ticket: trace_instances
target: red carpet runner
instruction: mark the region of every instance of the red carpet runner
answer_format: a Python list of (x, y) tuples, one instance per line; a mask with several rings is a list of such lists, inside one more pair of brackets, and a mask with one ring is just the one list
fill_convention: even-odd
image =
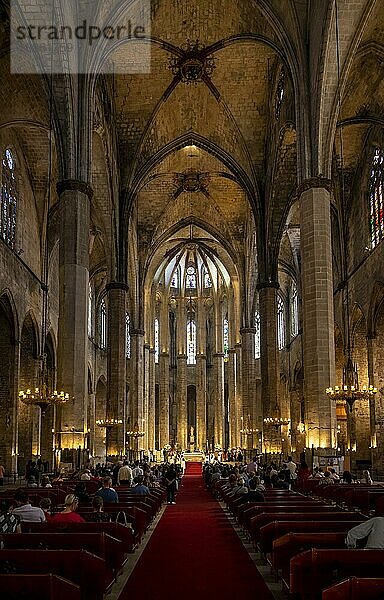
[(205, 490), (201, 474), (201, 465), (197, 463), (187, 463), (187, 469), (176, 499), (176, 505), (168, 505), (165, 511), (125, 587), (119, 600), (128, 600), (135, 598), (150, 600), (168, 600), (179, 597), (185, 600), (228, 600), (252, 598), (263, 600), (272, 600), (272, 596), (252, 561), (232, 527), (217, 501)]

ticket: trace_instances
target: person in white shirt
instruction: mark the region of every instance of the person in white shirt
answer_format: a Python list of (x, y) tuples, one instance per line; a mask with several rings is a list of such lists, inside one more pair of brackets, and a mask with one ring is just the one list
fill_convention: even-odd
[(293, 461), (291, 456), (288, 457), (288, 462), (286, 463), (286, 467), (288, 468), (290, 472), (291, 478), (293, 480), (297, 479), (297, 475), (296, 470), (297, 472), (297, 466), (295, 462)]
[(21, 490), (15, 493), (14, 499), (17, 507), (12, 510), (12, 514), (18, 515), (22, 522), (46, 522), (46, 518), (43, 510), (39, 507), (32, 506), (29, 501), (28, 494)]
[(80, 477), (80, 480), (84, 481), (88, 481), (91, 480), (91, 473), (87, 468), (82, 474)]
[(118, 478), (118, 485), (128, 485), (130, 486), (132, 482), (132, 471), (127, 461), (124, 461), (123, 465), (120, 469), (119, 468), (117, 480)]
[(137, 461), (139, 460), (135, 461), (135, 466), (132, 470), (132, 475), (134, 479), (140, 475), (143, 475), (143, 469), (141, 469), (139, 461)]
[(348, 548), (356, 548), (357, 541), (366, 538), (368, 535), (367, 541), (364, 547), (367, 549), (384, 549), (384, 517), (374, 517), (366, 521), (365, 521), (348, 531), (346, 539), (346, 544)]

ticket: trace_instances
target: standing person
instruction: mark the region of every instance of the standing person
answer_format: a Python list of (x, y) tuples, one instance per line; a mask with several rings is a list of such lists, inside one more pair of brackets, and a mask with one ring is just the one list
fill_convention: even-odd
[(4, 482), (4, 478), (5, 472), (4, 466), (0, 464), (0, 486), (3, 486)]
[(291, 456), (289, 456), (287, 461), (286, 466), (290, 471), (291, 476), (291, 480), (296, 480), (297, 478), (297, 466), (295, 462), (293, 461)]
[(132, 478), (132, 471), (130, 467), (129, 466), (128, 461), (124, 461), (123, 466), (119, 469), (118, 476), (118, 485), (124, 485), (131, 486)]
[(167, 490), (167, 504), (176, 504), (175, 499), (175, 494), (177, 486), (177, 475), (175, 465), (171, 464), (168, 468), (165, 475), (165, 479)]

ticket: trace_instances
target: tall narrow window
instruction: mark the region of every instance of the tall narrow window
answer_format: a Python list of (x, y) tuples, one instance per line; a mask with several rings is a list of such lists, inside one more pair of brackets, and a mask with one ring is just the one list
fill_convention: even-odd
[(261, 329), (260, 318), (260, 314), (258, 310), (256, 310), (254, 319), (255, 333), (255, 342), (254, 351), (255, 359), (259, 359), (260, 358), (261, 350), (261, 337), (260, 333)]
[(127, 311), (126, 313), (126, 331), (125, 329), (126, 337), (126, 358), (130, 359), (131, 355), (131, 345), (130, 326), (130, 317)]
[(3, 154), (2, 163), (2, 175), (1, 198), (0, 229), (0, 234), (2, 238), (8, 245), (14, 246), (16, 227), (17, 197), (17, 191), (16, 168), (14, 157), (12, 152), (8, 147)]
[(91, 339), (92, 335), (93, 329), (93, 322), (92, 324), (93, 318), (93, 298), (92, 287), (90, 283), (89, 285), (88, 308), (88, 335)]
[(282, 298), (278, 295), (277, 302), (277, 313), (278, 343), (278, 347), (280, 351), (285, 345), (285, 321), (284, 304)]
[(196, 326), (195, 321), (189, 320), (187, 324), (187, 364), (190, 365), (196, 364)]
[(178, 281), (178, 274), (177, 270), (175, 270), (172, 277), (171, 283), (171, 287), (176, 288), (180, 287), (179, 286)]
[(100, 346), (102, 349), (106, 349), (106, 320), (107, 322), (106, 315), (106, 304), (104, 298), (101, 302), (100, 307)]
[(285, 75), (284, 68), (281, 68), (281, 69), (277, 86), (275, 94), (275, 115), (276, 119), (278, 119), (280, 115), (283, 100), (284, 96), (285, 80)]
[(187, 268), (186, 281), (185, 285), (187, 289), (196, 289), (197, 286), (196, 281), (196, 271), (194, 266), (190, 266)]
[(212, 282), (208, 271), (206, 269), (204, 272), (204, 288), (212, 288)]
[(298, 292), (296, 284), (293, 281), (291, 288), (290, 309), (291, 331), (291, 336), (292, 338), (297, 336), (299, 331), (298, 306), (299, 308), (298, 299)]
[(380, 148), (376, 148), (374, 153), (371, 171), (370, 182), (370, 195), (369, 197), (370, 207), (371, 244), (373, 248), (383, 239), (384, 235), (384, 151)]
[(158, 364), (159, 362), (159, 320), (156, 318), (154, 322), (154, 339), (155, 359), (155, 363)]
[(229, 323), (227, 318), (225, 318), (223, 322), (223, 343), (224, 361), (228, 363), (229, 355)]

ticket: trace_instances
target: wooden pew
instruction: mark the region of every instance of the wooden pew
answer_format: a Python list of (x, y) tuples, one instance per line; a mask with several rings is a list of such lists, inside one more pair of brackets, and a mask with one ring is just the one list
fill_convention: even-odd
[(384, 578), (363, 578), (351, 577), (322, 591), (322, 600), (382, 600), (384, 597)]
[(317, 533), (333, 531), (334, 532), (343, 532), (345, 537), (347, 531), (362, 522), (361, 520), (353, 521), (312, 521), (290, 521), (287, 515), (287, 520), (281, 521), (274, 521), (261, 527), (260, 532), (258, 545), (261, 553), (265, 555), (271, 553), (273, 548), (273, 541), (288, 533)]
[(0, 562), (7, 561), (15, 567), (16, 573), (21, 574), (46, 574), (51, 573), (62, 577), (80, 586), (82, 600), (103, 600), (104, 591), (108, 588), (108, 579), (106, 575), (106, 565), (104, 560), (84, 550), (39, 550), (9, 549), (0, 549)]
[(283, 580), (288, 582), (290, 570), (290, 560), (296, 555), (312, 548), (322, 548), (333, 549), (335, 548), (346, 549), (345, 540), (346, 532), (333, 532), (299, 533), (289, 533), (273, 541), (272, 558), (271, 564), (273, 568), (277, 573), (281, 571)]
[(324, 513), (329, 514), (337, 511), (336, 508), (321, 504), (317, 504), (306, 506), (300, 504), (282, 505), (278, 504), (266, 505), (261, 504), (255, 508), (248, 514), (244, 525), (246, 530), (251, 533), (253, 520), (256, 516), (262, 513), (286, 513), (287, 515), (293, 513), (302, 513), (303, 515), (309, 513)]
[(349, 521), (359, 519), (364, 520), (363, 516), (357, 513), (344, 511), (336, 512), (321, 512), (305, 513), (301, 512), (293, 513), (282, 512), (278, 513), (262, 513), (253, 517), (251, 525), (251, 538), (256, 544), (259, 542), (260, 532), (260, 528), (269, 523), (280, 520), (285, 521), (288, 519), (292, 521), (306, 521), (310, 520), (315, 521)]
[[(251, 520), (255, 515), (260, 513), (260, 509), (265, 508), (265, 512), (280, 512), (286, 510), (289, 512), (298, 512), (295, 508), (307, 510), (314, 512), (319, 507), (321, 507), (321, 511), (326, 510), (331, 510), (333, 507), (324, 507), (326, 506), (315, 501), (308, 500), (307, 502), (290, 502), (286, 503), (278, 502), (270, 502), (252, 503), (242, 512), (241, 523), (245, 529), (249, 531), (251, 522)], [(239, 516), (239, 525), (240, 523), (240, 514)]]
[[(322, 590), (343, 579), (350, 576), (376, 578), (383, 574), (384, 550), (358, 549), (339, 549), (335, 550), (319, 549), (312, 549), (292, 557), (290, 564), (289, 593), (303, 600), (320, 600)], [(283, 578), (283, 585), (289, 584)]]
[(116, 574), (121, 568), (124, 562), (124, 550), (123, 543), (119, 540), (103, 532), (95, 533), (90, 533), (78, 532), (74, 533), (64, 532), (41, 532), (37, 533), (9, 533), (3, 535), (4, 549), (35, 549), (58, 550), (72, 550), (83, 549), (103, 559), (110, 572), (112, 584)]
[(69, 600), (81, 600), (81, 594), (79, 586), (61, 577), (51, 574), (31, 574), (27, 575), (13, 574), (0, 574), (0, 583), (1, 597), (5, 600)]
[(136, 542), (134, 537), (133, 530), (119, 523), (112, 522), (88, 523), (56, 523), (52, 522), (42, 523), (24, 523), (21, 524), (22, 532), (27, 533), (58, 533), (62, 532), (71, 533), (105, 533), (112, 537), (121, 541), (123, 545), (124, 553), (133, 553)]

